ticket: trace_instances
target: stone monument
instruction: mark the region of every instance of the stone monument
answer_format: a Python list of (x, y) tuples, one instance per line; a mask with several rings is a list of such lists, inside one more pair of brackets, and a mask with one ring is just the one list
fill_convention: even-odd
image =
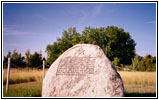
[(103, 51), (100, 47), (96, 45), (86, 44), (78, 44), (67, 50), (53, 63), (49, 69), (43, 82), (42, 93), (42, 97), (120, 97), (124, 96), (124, 89), (122, 80), (120, 76), (117, 72), (115, 68), (112, 64), (111, 62), (106, 56)]

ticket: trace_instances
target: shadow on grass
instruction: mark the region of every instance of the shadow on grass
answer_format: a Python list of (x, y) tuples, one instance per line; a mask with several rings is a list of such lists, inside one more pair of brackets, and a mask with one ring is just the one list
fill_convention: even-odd
[(156, 93), (125, 93), (125, 97), (156, 97)]

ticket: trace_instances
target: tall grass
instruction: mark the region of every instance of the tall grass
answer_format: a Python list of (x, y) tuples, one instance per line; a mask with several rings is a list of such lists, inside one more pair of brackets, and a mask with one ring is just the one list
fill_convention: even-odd
[(42, 90), (42, 82), (37, 81), (35, 82), (30, 82), (18, 84), (10, 84), (9, 87), (8, 93), (6, 93), (6, 85), (3, 86), (3, 96), (6, 97), (29, 97), (34, 96), (32, 97), (41, 96)]
[[(20, 68), (11, 68), (10, 73), (10, 79), (9, 83), (11, 84), (20, 83), (28, 82), (37, 81), (41, 81), (42, 79), (42, 70), (41, 69), (37, 69), (25, 68), (24, 69)], [(6, 83), (7, 75), (7, 69), (3, 69), (3, 85), (7, 84)]]
[[(146, 85), (151, 86), (155, 86), (156, 84), (156, 72), (131, 72), (119, 71), (119, 75), (120, 74), (123, 81), (125, 85), (137, 85), (148, 86)], [(10, 73), (10, 84), (19, 83), (27, 82), (38, 81), (42, 81), (42, 69), (38, 69), (24, 68), (23, 69), (11, 68)], [(4, 86), (6, 84), (7, 74), (7, 69), (3, 69), (3, 82)], [(46, 73), (48, 69), (46, 69), (45, 73)]]
[(121, 76), (124, 83), (125, 84), (131, 85), (129, 84), (133, 85), (137, 85), (148, 86), (146, 85), (151, 86), (156, 86), (156, 72), (126, 72), (122, 71), (118, 73), (121, 75)]
[[(23, 69), (11, 68), (10, 75), (10, 80), (9, 93), (7, 94), (5, 93), (5, 89), (7, 74), (7, 69), (3, 69), (3, 94), (4, 92), (3, 96), (21, 96), (19, 97), (28, 96), (39, 96), (41, 95), (42, 81), (42, 69), (35, 69), (25, 68)], [(120, 74), (124, 84), (124, 91), (127, 97), (128, 96), (155, 96), (156, 94), (156, 72), (131, 72), (119, 71), (119, 75)], [(46, 73), (48, 69), (46, 69), (45, 73)], [(23, 83), (21, 84), (16, 84), (18, 83)], [(35, 82), (32, 82), (33, 81)], [(26, 83), (27, 82), (29, 83)]]

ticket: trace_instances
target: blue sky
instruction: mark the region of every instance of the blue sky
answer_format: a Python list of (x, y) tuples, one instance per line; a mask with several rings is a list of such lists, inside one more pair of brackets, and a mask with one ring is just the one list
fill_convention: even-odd
[(77, 32), (81, 33), (84, 28), (88, 26), (95, 27), (106, 27), (112, 25), (116, 26), (125, 30), (125, 32), (129, 32), (130, 34), (137, 44), (135, 48), (136, 48), (136, 53), (142, 56), (149, 54), (156, 56), (156, 3), (31, 3), (4, 3), (3, 6), (3, 54), (6, 55), (9, 50), (13, 51), (15, 49), (24, 55), (27, 50), (30, 49), (31, 53), (41, 50), (46, 57), (45, 51), (47, 44), (51, 44), (55, 41), (57, 37), (61, 37), (63, 31), (68, 29), (70, 27), (76, 27)]

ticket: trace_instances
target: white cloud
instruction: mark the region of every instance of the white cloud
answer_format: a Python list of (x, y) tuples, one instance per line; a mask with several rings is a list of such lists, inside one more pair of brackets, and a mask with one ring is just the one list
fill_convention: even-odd
[(11, 47), (15, 47), (20, 46), (16, 43), (5, 43), (4, 41), (3, 45), (9, 47), (7, 46)]
[(32, 33), (30, 32), (26, 32), (19, 30), (13, 26), (11, 25), (4, 25), (3, 28), (3, 35), (27, 35)]

